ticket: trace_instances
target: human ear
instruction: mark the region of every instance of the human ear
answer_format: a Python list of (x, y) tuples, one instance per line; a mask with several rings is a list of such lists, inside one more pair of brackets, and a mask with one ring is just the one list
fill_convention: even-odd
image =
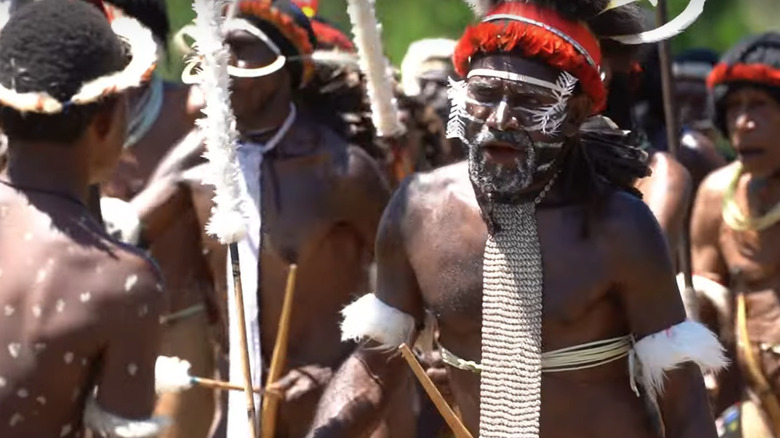
[(574, 96), (569, 100), (567, 108), (567, 116), (562, 127), (562, 132), (565, 137), (572, 137), (578, 133), (581, 126), (590, 114), (592, 107), (592, 103), (589, 97), (585, 93), (581, 93)]

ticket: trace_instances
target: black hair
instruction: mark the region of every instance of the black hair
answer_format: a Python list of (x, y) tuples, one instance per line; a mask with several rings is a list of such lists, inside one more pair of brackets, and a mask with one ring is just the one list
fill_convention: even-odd
[[(762, 34), (749, 37), (739, 43), (725, 54), (720, 62), (731, 67), (738, 64), (761, 64), (780, 71), (780, 32), (768, 32)], [(722, 83), (715, 86), (711, 96), (714, 108), (714, 123), (728, 139), (728, 135), (725, 117), (726, 109), (725, 101), (729, 94), (741, 88), (750, 87), (762, 89), (780, 104), (780, 87), (751, 81), (736, 81)]]
[[(262, 19), (259, 17), (250, 13), (239, 12), (238, 16), (245, 19), (255, 25), (273, 41), (277, 45), (284, 56), (288, 58), (284, 67), (290, 71), (293, 89), (298, 89), (303, 81), (303, 65), (299, 57), (305, 54), (300, 53), (296, 47), (279, 29), (276, 24)], [(277, 0), (272, 2), (272, 7), (291, 18), (297, 26), (301, 28), (307, 33), (307, 37), (312, 47), (316, 48), (317, 44), (317, 40), (309, 19), (301, 9), (288, 0)], [(258, 0), (240, 0), (240, 3), (256, 3)]]
[[(45, 92), (61, 102), (68, 102), (84, 83), (97, 78), (124, 69), (128, 60), (124, 47), (112, 30), (107, 17), (92, 5), (81, 0), (43, 0), (26, 6), (13, 15), (0, 33), (0, 83), (5, 87), (21, 93), (28, 92)], [(24, 113), (5, 105), (0, 106), (0, 125), (7, 136), (25, 141), (42, 141), (69, 144), (78, 139), (99, 111), (113, 108), (115, 100), (110, 98), (92, 104), (76, 106), (67, 104), (62, 113), (51, 115), (32, 113)]]
[(165, 0), (106, 0), (106, 2), (120, 9), (127, 15), (137, 20), (144, 26), (150, 29), (156, 39), (163, 44), (167, 45), (171, 31), (171, 27), (167, 7)]

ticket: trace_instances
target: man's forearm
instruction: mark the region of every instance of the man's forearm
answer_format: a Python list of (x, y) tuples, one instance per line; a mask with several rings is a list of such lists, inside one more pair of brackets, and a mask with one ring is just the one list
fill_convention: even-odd
[(348, 358), (330, 382), (320, 401), (318, 410), (307, 438), (347, 438), (363, 436), (366, 432), (374, 429), (381, 419), (396, 389), (402, 386), (402, 380), (409, 377), (408, 369), (400, 354), (360, 349)]
[(691, 363), (687, 363), (678, 369), (668, 372), (668, 380), (665, 386), (666, 390), (659, 401), (664, 421), (665, 433), (666, 438), (713, 438), (717, 436), (713, 417), (710, 411), (703, 379), (697, 366)]

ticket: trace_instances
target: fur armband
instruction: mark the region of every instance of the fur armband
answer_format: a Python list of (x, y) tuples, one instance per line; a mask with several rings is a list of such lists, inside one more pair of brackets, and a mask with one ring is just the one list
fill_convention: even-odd
[(641, 383), (653, 399), (663, 393), (665, 373), (687, 362), (692, 362), (698, 365), (703, 372), (715, 372), (726, 366), (728, 362), (724, 354), (724, 349), (714, 334), (702, 325), (693, 321), (687, 320), (658, 333), (647, 336), (636, 343), (634, 347), (635, 365), (639, 367), (637, 374)]
[(123, 418), (107, 412), (100, 408), (94, 398), (90, 397), (87, 403), (84, 415), (84, 426), (107, 438), (154, 438), (159, 436), (163, 433), (170, 423), (169, 419), (165, 417), (155, 417), (148, 419), (133, 420)]
[(387, 347), (396, 348), (403, 344), (411, 341), (415, 333), (415, 321), (413, 317), (384, 303), (373, 294), (367, 294), (343, 309), (342, 314), (344, 319), (341, 325), (342, 341), (354, 340), (359, 341), (369, 338)]
[(120, 199), (111, 197), (102, 197), (100, 201), (101, 209), (108, 233), (116, 239), (131, 245), (138, 245), (140, 238), (142, 228), (140, 219), (137, 213), (131, 204)]

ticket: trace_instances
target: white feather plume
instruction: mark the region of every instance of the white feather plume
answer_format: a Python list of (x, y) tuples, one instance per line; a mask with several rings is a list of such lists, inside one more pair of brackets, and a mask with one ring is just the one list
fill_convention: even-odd
[(155, 389), (158, 394), (168, 392), (179, 392), (191, 388), (193, 384), (193, 380), (189, 373), (191, 365), (188, 361), (175, 357), (159, 356), (156, 361), (155, 368)]
[(662, 26), (652, 30), (632, 35), (609, 36), (609, 38), (627, 45), (635, 45), (655, 43), (666, 40), (680, 34), (694, 23), (695, 23), (703, 11), (706, 0), (690, 0), (685, 9), (676, 17)]
[(224, 244), (234, 243), (243, 239), (246, 234), (246, 222), (248, 216), (245, 209), (249, 204), (236, 154), (236, 122), (231, 108), (228, 70), (229, 52), (223, 41), (222, 29), (224, 0), (194, 0), (194, 9), (197, 14), (194, 31), (196, 46), (202, 61), (199, 82), (205, 96), (204, 117), (198, 120), (198, 126), (203, 132), (207, 149), (204, 156), (209, 161), (209, 167), (204, 179), (204, 183), (215, 186), (214, 206), (211, 211), (212, 215), (206, 229), (208, 233), (215, 236)]
[(380, 137), (393, 137), (403, 133), (404, 127), (400, 121), (397, 105), (392, 89), (393, 80), (389, 73), (391, 70), (382, 50), (381, 36), (381, 26), (377, 23), (374, 5), (374, 0), (348, 0), (347, 10), (353, 27), (354, 41), (359, 57), (361, 69), (366, 74), (368, 95), (371, 105), (373, 123)]

